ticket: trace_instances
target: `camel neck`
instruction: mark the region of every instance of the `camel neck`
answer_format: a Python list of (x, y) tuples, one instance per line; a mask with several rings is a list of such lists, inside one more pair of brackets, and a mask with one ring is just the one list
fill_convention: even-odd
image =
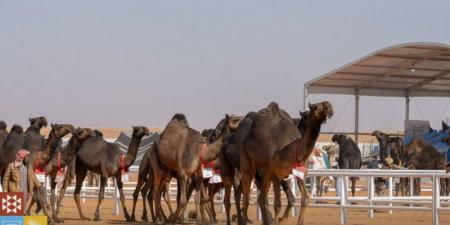
[(58, 138), (55, 136), (53, 131), (51, 131), (49, 135), (49, 140), (48, 138), (47, 143), (42, 155), (41, 165), (45, 165), (51, 157), (55, 151), (60, 140), (60, 138)]
[(129, 168), (134, 162), (136, 160), (137, 154), (141, 141), (142, 138), (138, 137), (137, 137), (133, 135), (127, 152), (125, 156), (124, 164), (125, 168)]
[[(308, 125), (306, 129), (303, 137), (300, 142), (301, 146), (304, 148), (299, 155), (297, 159), (300, 163), (304, 163), (307, 160), (314, 149), (317, 140), (320, 133), (321, 127), (322, 122), (318, 121), (311, 121)], [(299, 149), (295, 150), (299, 152)]]
[(62, 166), (66, 166), (73, 158), (76, 154), (76, 150), (80, 147), (80, 142), (76, 137), (72, 137), (69, 141), (69, 142), (62, 152), (62, 162), (61, 160)]
[[(200, 153), (202, 157), (201, 156), (203, 162), (201, 163), (207, 163), (212, 161), (216, 159), (219, 155), (221, 148), (223, 144), (224, 135), (221, 135), (214, 143), (207, 145), (206, 150), (206, 152)], [(204, 149), (202, 148), (199, 150), (201, 151)]]
[(37, 134), (40, 134), (40, 128), (38, 127), (36, 127), (32, 125), (26, 130)]

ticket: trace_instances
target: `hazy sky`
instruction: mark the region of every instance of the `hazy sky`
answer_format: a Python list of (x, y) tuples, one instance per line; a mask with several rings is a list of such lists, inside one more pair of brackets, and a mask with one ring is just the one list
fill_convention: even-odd
[[(38, 1), (0, 0), (0, 120), (27, 125), (29, 116), (46, 115), (50, 122), (69, 123), (80, 126), (111, 127), (128, 127), (134, 124), (163, 127), (175, 112), (184, 112), (193, 127), (199, 129), (212, 127), (227, 113), (241, 114), (264, 107), (271, 101), (276, 101), (292, 115), (296, 115), (302, 104), (303, 83), (313, 78), (378, 49), (403, 42), (426, 41), (450, 43), (450, 1), (339, 1), (111, 1)], [(375, 129), (398, 130), (403, 128), (404, 100), (400, 98), (383, 98), (361, 97), (361, 130), (370, 131)], [(415, 98), (411, 105), (411, 119), (430, 119), (433, 126), (438, 125), (438, 120), (450, 117), (450, 98)], [(353, 96), (317, 96), (309, 97), (312, 102), (327, 99), (331, 101), (336, 111), (334, 118), (325, 125), (326, 130), (340, 131), (353, 129)]]

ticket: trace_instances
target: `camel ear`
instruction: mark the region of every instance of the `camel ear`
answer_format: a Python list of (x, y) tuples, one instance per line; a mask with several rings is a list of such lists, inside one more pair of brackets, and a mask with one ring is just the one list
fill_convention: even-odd
[(308, 106), (309, 107), (307, 108), (312, 109), (312, 105), (313, 106), (309, 101)]
[(31, 124), (33, 120), (30, 116), (29, 121)]
[(226, 121), (229, 121), (230, 116), (227, 114), (225, 114)]
[(54, 130), (55, 124), (51, 123), (52, 130), (53, 128)]
[(300, 110), (299, 111), (299, 115), (301, 116), (303, 112)]

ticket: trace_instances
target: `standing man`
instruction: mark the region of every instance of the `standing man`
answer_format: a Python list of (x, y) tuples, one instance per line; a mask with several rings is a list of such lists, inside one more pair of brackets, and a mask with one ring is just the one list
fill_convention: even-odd
[(46, 207), (46, 201), (44, 195), (44, 188), (35, 176), (33, 167), (26, 161), (26, 157), (31, 153), (29, 151), (22, 149), (18, 151), (16, 156), (16, 160), (8, 165), (4, 174), (2, 183), (2, 187), (4, 192), (23, 192), (26, 212), (25, 212), (28, 216), (30, 213), (31, 205), (34, 200), (38, 201), (44, 211), (45, 215), (48, 217), (48, 221), (52, 224), (52, 219), (48, 215)]

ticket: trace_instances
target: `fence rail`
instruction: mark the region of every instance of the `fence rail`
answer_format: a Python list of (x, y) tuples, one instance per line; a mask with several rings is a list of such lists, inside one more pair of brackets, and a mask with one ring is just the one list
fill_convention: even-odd
[[(432, 213), (432, 225), (439, 225), (439, 213), (442, 211), (450, 211), (450, 197), (440, 195), (441, 178), (450, 178), (450, 174), (446, 174), (445, 171), (427, 170), (385, 170), (366, 169), (362, 170), (308, 170), (308, 177), (312, 178), (320, 176), (336, 177), (336, 196), (330, 196), (320, 197), (315, 195), (315, 186), (311, 184), (311, 194), (309, 207), (322, 208), (336, 208), (340, 209), (340, 224), (347, 224), (348, 220), (348, 209), (367, 209), (369, 218), (374, 218), (374, 210), (387, 210), (391, 213), (396, 210), (424, 211), (428, 211)], [(394, 196), (394, 183), (397, 178), (409, 178), (410, 182), (410, 193), (413, 193), (413, 178), (425, 178), (431, 181), (432, 196)], [(382, 177), (389, 180), (388, 191), (388, 196), (375, 196), (375, 178)], [(365, 180), (362, 187), (358, 186), (359, 191), (358, 196), (353, 197), (349, 197), (348, 177), (357, 177), (362, 178), (359, 183), (361, 186), (361, 181)], [(118, 191), (110, 181), (110, 185), (105, 190), (105, 198), (110, 198), (115, 199), (115, 214), (119, 213), (120, 202), (118, 198)], [(83, 187), (81, 195), (82, 198), (97, 198), (99, 187)], [(132, 198), (132, 193), (136, 184), (135, 182), (126, 182), (124, 189), (124, 193), (127, 198)], [(296, 203), (292, 213), (293, 217), (297, 215), (299, 204), (299, 193), (294, 181), (292, 187), (293, 192), (296, 197)], [(172, 181), (170, 191), (171, 199), (177, 199), (171, 196), (176, 196), (176, 183)], [(223, 213), (223, 192), (221, 192), (219, 200), (214, 203), (221, 205)], [(252, 198), (256, 197), (257, 193), (256, 187), (253, 184)], [(66, 194), (73, 193), (73, 187), (69, 187)], [(324, 203), (324, 201), (339, 201), (331, 203)], [(137, 168), (131, 168), (131, 171), (137, 171)], [(257, 209), (257, 215), (260, 216), (259, 209)], [(250, 203), (256, 205), (256, 202), (252, 201)], [(268, 198), (274, 198), (271, 194)], [(351, 204), (357, 202), (357, 205)]]

